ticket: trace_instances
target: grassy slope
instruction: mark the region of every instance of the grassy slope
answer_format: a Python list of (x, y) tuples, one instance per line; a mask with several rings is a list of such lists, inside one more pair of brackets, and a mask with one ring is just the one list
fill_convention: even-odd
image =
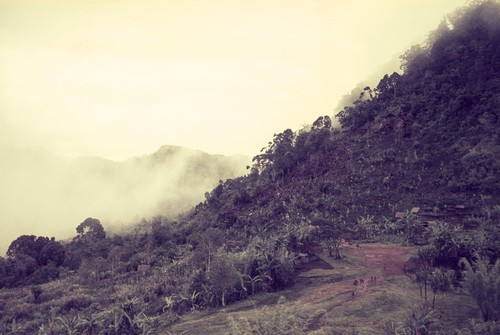
[[(231, 318), (242, 325), (242, 318), (248, 319), (251, 323), (260, 318), (281, 311), (289, 314), (307, 318), (303, 333), (314, 334), (344, 334), (355, 329), (360, 334), (382, 334), (385, 322), (405, 320), (411, 308), (419, 305), (420, 299), (417, 284), (403, 273), (402, 266), (405, 260), (415, 252), (416, 248), (377, 244), (367, 244), (360, 247), (349, 246), (343, 249), (345, 257), (340, 260), (335, 260), (325, 255), (305, 267), (299, 275), (295, 286), (285, 291), (258, 295), (251, 299), (239, 302), (222, 309), (209, 311), (197, 312), (183, 316), (180, 321), (168, 330), (171, 334), (231, 334)], [(466, 325), (468, 319), (479, 317), (478, 310), (470, 297), (458, 291), (438, 295), (436, 305), (445, 329), (450, 332)], [(353, 286), (353, 280), (365, 278), (365, 285)], [(276, 304), (280, 296), (286, 297), (286, 302), (282, 305)], [(377, 283), (369, 283), (370, 276), (377, 276)], [(326, 261), (334, 267), (327, 266)]]

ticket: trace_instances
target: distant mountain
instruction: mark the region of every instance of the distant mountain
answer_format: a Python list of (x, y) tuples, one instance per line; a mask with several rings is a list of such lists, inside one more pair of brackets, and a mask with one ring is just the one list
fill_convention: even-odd
[(318, 118), (309, 131), (293, 132), (289, 129), (275, 136), (268, 148), (255, 158), (252, 172), (249, 176), (227, 181), (213, 190), (205, 203), (185, 217), (192, 227), (202, 227), (207, 222), (236, 232), (248, 231), (248, 234), (320, 218), (344, 220), (349, 224), (369, 215), (379, 222), (385, 218), (393, 218), (396, 212), (402, 212), (418, 207), (427, 212), (442, 212), (450, 206), (459, 206), (468, 217), (488, 206), (500, 204), (500, 8), (496, 2), (485, 2), (473, 10), (457, 12), (430, 34), (426, 44), (413, 47), (401, 56), (404, 73), (385, 75), (375, 88), (366, 87), (353, 105), (345, 107), (338, 115), (341, 127), (332, 129), (332, 121), (328, 116)]
[(119, 162), (96, 157), (86, 157), (69, 160), (62, 159), (47, 152), (35, 151), (11, 148), (3, 151), (8, 159), (2, 160), (2, 169), (0, 197), (1, 225), (6, 231), (2, 236), (0, 244), (3, 253), (11, 241), (21, 234), (26, 233), (42, 234), (62, 238), (73, 236), (76, 226), (89, 216), (99, 218), (109, 229), (138, 222), (142, 218), (157, 215), (173, 217), (189, 209), (204, 199), (204, 193), (214, 188), (222, 180), (243, 175), (250, 161), (249, 157), (215, 155), (181, 147), (163, 146), (157, 152)]
[(118, 200), (115, 206), (122, 207), (123, 213), (119, 216), (122, 220), (134, 218), (161, 214), (169, 217), (173, 217), (189, 209), (204, 199), (204, 194), (217, 185), (220, 180), (242, 176), (246, 171), (246, 167), (251, 159), (242, 155), (227, 156), (210, 154), (200, 151), (182, 147), (165, 145), (152, 154), (134, 157), (122, 162), (116, 162), (94, 157), (81, 158), (73, 162), (71, 171), (68, 177), (76, 182), (76, 186), (83, 192), (93, 192), (93, 188), (88, 188), (89, 184), (93, 185), (109, 197)]

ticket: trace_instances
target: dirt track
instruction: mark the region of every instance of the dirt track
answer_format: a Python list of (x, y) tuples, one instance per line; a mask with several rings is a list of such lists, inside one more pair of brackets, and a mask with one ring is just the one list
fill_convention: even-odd
[[(339, 261), (331, 260), (324, 255), (307, 266), (305, 270), (299, 276), (299, 285), (304, 286), (303, 293), (299, 299), (299, 303), (313, 304), (330, 299), (334, 299), (340, 303), (354, 299), (361, 294), (375, 289), (385, 281), (387, 277), (400, 275), (404, 274), (403, 265), (410, 256), (412, 249), (407, 247), (377, 244), (367, 244), (359, 247), (347, 246), (342, 250), (344, 259)], [(335, 274), (340, 272), (348, 274), (341, 276)], [(358, 285), (353, 285), (356, 280)], [(337, 272), (334, 267), (338, 267)]]
[[(204, 333), (227, 334), (228, 324), (228, 317), (238, 318), (242, 316), (251, 319), (257, 316), (262, 306), (269, 306), (273, 309), (280, 294), (286, 296), (285, 306), (299, 306), (311, 311), (318, 311), (308, 323), (306, 333), (313, 332), (323, 327), (327, 327), (332, 315), (342, 315), (343, 310), (355, 307), (359, 302), (364, 303), (370, 294), (379, 295), (387, 290), (388, 279), (393, 276), (403, 275), (403, 264), (411, 255), (414, 249), (395, 245), (367, 244), (359, 247), (351, 246), (344, 246), (341, 252), (344, 257), (340, 260), (336, 260), (323, 253), (311, 262), (304, 264), (296, 280), (296, 284), (289, 290), (272, 294), (261, 295), (252, 303), (248, 301), (229, 306), (223, 313), (208, 314), (203, 317), (193, 315), (187, 317), (184, 321), (173, 326), (171, 330), (180, 333), (187, 331), (191, 334)], [(353, 321), (349, 318), (348, 324), (346, 329), (351, 329)], [(370, 281), (370, 277), (377, 277), (377, 281)], [(364, 278), (364, 284), (359, 284), (360, 278)], [(358, 280), (358, 285), (353, 285), (354, 280)], [(369, 322), (380, 323), (380, 319)]]

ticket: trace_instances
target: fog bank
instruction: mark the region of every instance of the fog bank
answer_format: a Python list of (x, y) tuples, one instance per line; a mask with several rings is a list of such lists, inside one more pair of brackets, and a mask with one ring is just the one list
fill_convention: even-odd
[(118, 162), (95, 157), (88, 157), (68, 160), (61, 158), (47, 152), (8, 147), (2, 148), (3, 158), (0, 164), (0, 225), (2, 232), (0, 236), (0, 254), (4, 254), (10, 243), (19, 236), (24, 234), (46, 236), (64, 239), (76, 235), (75, 227), (87, 217), (94, 217), (100, 219), (106, 230), (112, 230), (138, 222), (141, 218), (159, 215), (174, 216), (190, 208), (204, 199), (204, 193), (211, 190), (222, 179), (231, 178), (245, 173), (245, 167), (250, 161), (249, 157), (211, 155), (199, 151), (166, 145), (155, 153)]

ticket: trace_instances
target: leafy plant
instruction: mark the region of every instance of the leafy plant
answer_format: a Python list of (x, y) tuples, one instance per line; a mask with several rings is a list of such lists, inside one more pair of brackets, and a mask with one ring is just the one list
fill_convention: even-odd
[(424, 335), (431, 334), (431, 330), (434, 332), (440, 329), (440, 320), (437, 312), (428, 306), (424, 305), (419, 305), (419, 306), (411, 308), (406, 318), (406, 320), (398, 322), (385, 322), (383, 330), (385, 335)]
[(456, 329), (454, 334), (457, 335), (496, 335), (500, 333), (500, 323), (495, 321), (487, 321), (487, 322), (479, 320), (474, 319), (470, 319), (467, 327), (460, 329)]
[(251, 321), (244, 317), (238, 319), (230, 318), (231, 330), (231, 334), (246, 335), (254, 334), (265, 335), (298, 335), (304, 333), (304, 329), (308, 322), (308, 318), (302, 310), (293, 306), (289, 306), (285, 305), (286, 299), (281, 296), (276, 305), (271, 308), (266, 306), (262, 308), (259, 314), (255, 320)]
[(471, 296), (475, 299), (482, 314), (484, 321), (498, 321), (500, 318), (500, 259), (497, 259), (493, 266), (490, 266), (489, 262), (481, 257), (477, 257), (476, 261), (470, 262), (463, 258), (459, 263), (465, 268), (464, 275), (464, 285)]
[(63, 317), (65, 316), (61, 316), (56, 318), (56, 321), (59, 322), (63, 329), (66, 335), (74, 335), (78, 334), (78, 317), (76, 316), (70, 317), (72, 316)]

